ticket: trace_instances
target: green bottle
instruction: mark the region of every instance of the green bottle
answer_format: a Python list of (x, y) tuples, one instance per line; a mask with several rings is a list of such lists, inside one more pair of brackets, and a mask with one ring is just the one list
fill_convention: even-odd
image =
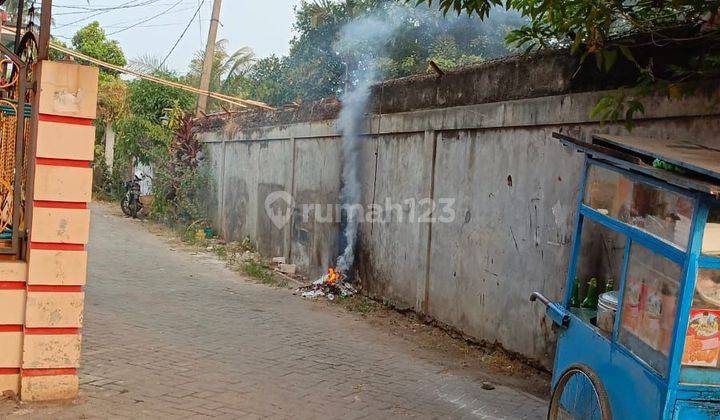
[(576, 308), (580, 307), (579, 286), (579, 279), (576, 277), (573, 284), (572, 293), (570, 298), (569, 305), (572, 308)]
[(614, 280), (611, 278), (609, 278), (606, 284), (605, 291), (605, 292), (609, 292), (614, 291)]
[(588, 288), (586, 296), (581, 305), (582, 308), (588, 309), (597, 310), (598, 299), (597, 280), (593, 276), (588, 283)]

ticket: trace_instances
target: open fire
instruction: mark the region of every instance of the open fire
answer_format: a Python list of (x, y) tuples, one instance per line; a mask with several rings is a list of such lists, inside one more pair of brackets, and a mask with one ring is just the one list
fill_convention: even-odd
[(357, 291), (347, 280), (347, 276), (334, 267), (329, 267), (327, 273), (311, 283), (310, 285), (299, 288), (296, 292), (300, 293), (302, 297), (311, 298), (315, 298), (324, 296), (329, 300), (333, 300), (338, 297), (345, 298), (354, 295)]
[(331, 267), (329, 267), (326, 276), (326, 283), (331, 285), (343, 279), (344, 276), (338, 272), (335, 268)]

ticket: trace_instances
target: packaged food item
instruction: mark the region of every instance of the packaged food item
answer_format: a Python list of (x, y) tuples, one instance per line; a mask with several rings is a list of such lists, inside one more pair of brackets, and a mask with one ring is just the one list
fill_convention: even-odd
[(715, 278), (707, 274), (708, 272), (701, 269), (698, 274), (696, 286), (696, 290), (701, 299), (708, 304), (716, 307), (720, 307), (720, 279)]
[(653, 283), (645, 282), (645, 296), (642, 314), (641, 328), (639, 336), (647, 345), (658, 351), (661, 347), (661, 339), (660, 320), (662, 308), (662, 301), (660, 289)]
[(662, 290), (662, 303), (660, 324), (661, 334), (661, 341), (660, 350), (664, 355), (669, 356), (669, 352), (673, 337), (673, 331), (675, 319), (677, 303), (677, 289), (673, 284), (665, 283)]
[(622, 315), (622, 325), (624, 329), (636, 335), (639, 327), (640, 313), (640, 301), (642, 285), (638, 279), (632, 276), (628, 276), (626, 283), (626, 288), (623, 300), (624, 300)]
[(682, 361), (683, 365), (706, 367), (716, 367), (718, 364), (718, 359), (720, 355), (720, 311), (716, 310), (696, 309), (691, 309), (690, 318), (686, 334), (686, 338)]

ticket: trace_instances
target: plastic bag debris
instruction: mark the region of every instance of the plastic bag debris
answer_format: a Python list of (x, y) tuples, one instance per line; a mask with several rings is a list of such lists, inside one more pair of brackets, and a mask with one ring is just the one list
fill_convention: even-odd
[(332, 301), (339, 297), (344, 298), (350, 297), (357, 293), (357, 289), (347, 281), (347, 277), (330, 267), (327, 273), (308, 285), (299, 288), (295, 291), (305, 298), (315, 298), (323, 296)]

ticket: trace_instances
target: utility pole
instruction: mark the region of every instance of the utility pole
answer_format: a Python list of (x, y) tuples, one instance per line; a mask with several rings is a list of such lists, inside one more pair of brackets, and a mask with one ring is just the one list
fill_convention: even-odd
[[(52, 0), (42, 0), (41, 8), (40, 25), (40, 31), (37, 48), (38, 48), (38, 61), (47, 60), (49, 55), (50, 30), (52, 22)], [(21, 32), (17, 31), (16, 36)], [(24, 1), (19, 3), (24, 4)]]
[[(204, 91), (208, 91), (210, 86), (210, 80), (214, 55), (220, 13), (222, 0), (214, 0), (211, 20), (203, 63), (203, 67), (200, 84), (200, 89)], [(199, 94), (197, 110), (196, 116), (201, 117), (206, 110), (208, 98), (207, 95)]]

